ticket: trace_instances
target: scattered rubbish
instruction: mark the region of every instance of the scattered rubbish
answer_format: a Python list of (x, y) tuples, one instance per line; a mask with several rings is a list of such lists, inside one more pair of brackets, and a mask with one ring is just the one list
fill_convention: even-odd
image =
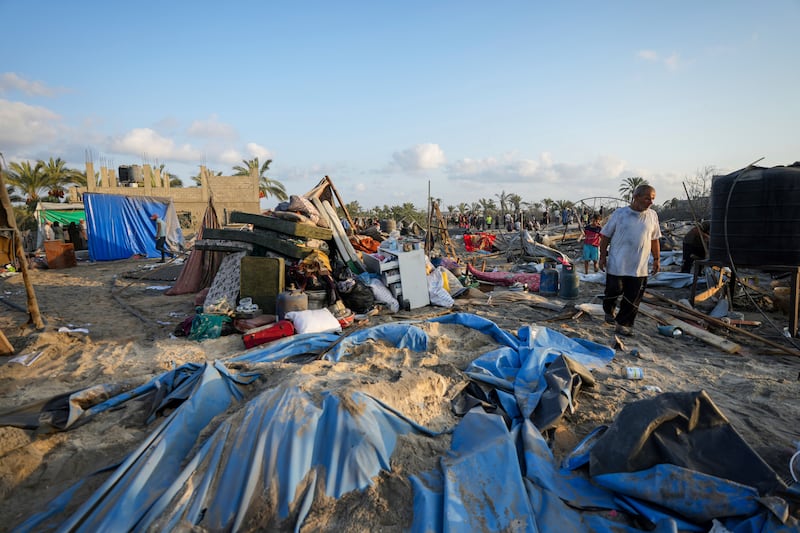
[(89, 330), (85, 328), (76, 328), (60, 327), (57, 331), (60, 333), (64, 332), (69, 333), (82, 333), (89, 334)]
[(682, 335), (684, 333), (680, 327), (672, 325), (663, 325), (658, 327), (658, 333), (664, 336), (676, 338)]
[(640, 380), (644, 378), (644, 373), (642, 367), (626, 367), (625, 372), (626, 378), (630, 380)]
[(171, 286), (169, 285), (163, 285), (159, 286), (153, 285), (155, 286), (149, 286), (145, 288), (148, 290), (157, 290), (162, 291), (171, 288)]
[(663, 392), (661, 388), (657, 386), (651, 385), (646, 385), (645, 387), (644, 385), (644, 390), (651, 392), (661, 393)]
[(20, 364), (26, 366), (31, 366), (44, 352), (40, 351), (26, 354), (22, 354), (14, 357), (9, 360), (7, 364)]

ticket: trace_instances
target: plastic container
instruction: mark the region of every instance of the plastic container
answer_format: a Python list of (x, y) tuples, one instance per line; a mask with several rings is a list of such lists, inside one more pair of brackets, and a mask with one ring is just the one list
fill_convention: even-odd
[(554, 296), (558, 294), (559, 280), (559, 276), (558, 271), (549, 264), (545, 264), (545, 269), (541, 272), (539, 294), (546, 296)]
[(644, 378), (644, 373), (642, 367), (626, 367), (625, 372), (626, 378), (630, 380), (640, 380)]
[(574, 265), (568, 264), (563, 264), (561, 274), (559, 288), (559, 297), (566, 299), (576, 299), (579, 295), (579, 282), (580, 280), (578, 274), (575, 272)]
[(276, 301), (276, 314), (279, 320), (284, 320), (286, 312), (308, 310), (308, 295), (301, 290), (294, 287), (294, 285), (290, 285), (289, 289), (279, 294)]
[(683, 332), (681, 328), (677, 326), (669, 325), (661, 325), (657, 327), (659, 333), (664, 336), (676, 338), (681, 336)]

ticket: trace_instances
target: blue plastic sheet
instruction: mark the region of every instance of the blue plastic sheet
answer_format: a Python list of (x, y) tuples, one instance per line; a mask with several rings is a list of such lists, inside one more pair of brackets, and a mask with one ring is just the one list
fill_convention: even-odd
[[(250, 530), (286, 527), (285, 520), (293, 516), (299, 529), (315, 500), (323, 496), (337, 499), (350, 492), (365, 490), (382, 470), (388, 470), (399, 437), (406, 434), (437, 435), (365, 393), (351, 390), (344, 398), (328, 391), (309, 393), (303, 387), (303, 373), (299, 373), (277, 387), (264, 390), (223, 420), (204, 442), (198, 440), (211, 420), (242, 399), (241, 391), (253, 380), (253, 375), (232, 375), (221, 361), (211, 365), (189, 364), (96, 407), (101, 411), (143, 394), (158, 393), (154, 414), (169, 406), (176, 409), (75, 513), (61, 520), (57, 509), (69, 499), (65, 494), (40, 516), (31, 518), (19, 531), (42, 530), (53, 524), (67, 531), (121, 531), (172, 530), (189, 525), (206, 530)], [(514, 334), (479, 316), (457, 313), (432, 320), (474, 328), (502, 346), (477, 356), (467, 371), (483, 384), (495, 383), (508, 418), (473, 408), (453, 430), (451, 450), (440, 458), (439, 468), (409, 478), (414, 491), (413, 531), (638, 531), (601, 510), (636, 516), (659, 532), (708, 528), (710, 519), (719, 517), (734, 532), (782, 531), (797, 525), (782, 519), (779, 499), (764, 500), (750, 487), (664, 464), (639, 472), (605, 473), (595, 479), (588, 474), (587, 460), (595, 444), (607, 434), (625, 430), (620, 428), (599, 432), (583, 442), (563, 465), (558, 465), (539, 429), (530, 420), (544, 389), (543, 372), (555, 358), (567, 357), (591, 369), (606, 365), (614, 356), (613, 349), (580, 339), (571, 339), (546, 328), (526, 326)], [(315, 353), (335, 363), (344, 360), (355, 346), (368, 341), (388, 342), (399, 348), (423, 352), (429, 343), (424, 330), (412, 323), (394, 323), (358, 331), (344, 338), (331, 334), (293, 336), (227, 359), (225, 363), (266, 363)], [(272, 515), (253, 516), (252, 504), (267, 499)]]
[(128, 196), (92, 193), (85, 193), (83, 197), (85, 210), (90, 258), (95, 261), (126, 259), (134, 255), (139, 255), (153, 258), (162, 257), (155, 247), (155, 238), (156, 228), (149, 216), (156, 214), (163, 219), (166, 225), (166, 241), (170, 249), (177, 250), (183, 246), (184, 240), (173, 202), (170, 198)]

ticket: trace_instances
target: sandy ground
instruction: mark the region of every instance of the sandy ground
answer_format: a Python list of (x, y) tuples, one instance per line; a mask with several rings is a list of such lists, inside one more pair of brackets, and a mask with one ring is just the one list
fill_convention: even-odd
[[(47, 327), (38, 332), (25, 325), (28, 316), (13, 307), (26, 305), (23, 278), (17, 275), (0, 279), (0, 327), (19, 354), (41, 354), (31, 366), (10, 363), (10, 357), (0, 357), (0, 412), (98, 384), (139, 385), (181, 363), (211, 361), (245, 350), (239, 334), (200, 343), (170, 336), (176, 325), (194, 312), (194, 295), (164, 296), (162, 287), (170, 282), (135, 280), (155, 265), (155, 260), (135, 259), (104, 263), (81, 262), (77, 267), (63, 270), (31, 270), (31, 278)], [(756, 342), (734, 338), (743, 348), (733, 356), (687, 335), (674, 339), (658, 335), (656, 322), (640, 314), (635, 337), (623, 340), (625, 346), (607, 367), (596, 372), (597, 386), (580, 391), (578, 410), (564, 418), (551, 443), (557, 457), (563, 456), (582, 438), (600, 424), (610, 424), (624, 404), (668, 391), (705, 390), (742, 436), (782, 478), (789, 479), (788, 462), (800, 437), (797, 422), (800, 418), (800, 358), (780, 353)], [(275, 363), (259, 365), (261, 390), (287, 379), (306, 379), (309, 388), (365, 390), (421, 424), (438, 431), (455, 425), (458, 421), (449, 404), (468, 380), (462, 371), (472, 359), (494, 347), (492, 340), (460, 326), (426, 325), (433, 342), (426, 353), (417, 354), (372, 343), (359, 347), (351, 357), (338, 364), (318, 360), (304, 364)], [(104, 466), (118, 462), (136, 447), (155, 426), (146, 424), (141, 406), (132, 405), (99, 415), (86, 424), (69, 431), (39, 435), (12, 427), (0, 427), (0, 521), (5, 527), (19, 524), (72, 484)], [(450, 444), (449, 435), (436, 438), (411, 437), (403, 439), (392, 460), (392, 471), (382, 473), (369, 490), (315, 505), (302, 530), (361, 531), (367, 523), (372, 530), (401, 531), (411, 526), (413, 494), (407, 476), (431, 469)], [(537, 323), (573, 337), (615, 346), (614, 328), (589, 314), (558, 319), (559, 312), (538, 308), (523, 302), (486, 305), (476, 299), (455, 309), (480, 315), (515, 333), (521, 325)], [(442, 308), (429, 307), (394, 316), (382, 314), (370, 319), (371, 324), (407, 317), (423, 318), (450, 311)], [(576, 303), (596, 303), (603, 285), (583, 283)], [(642, 367), (644, 380), (627, 380), (624, 375), (626, 366)], [(674, 300), (687, 297), (689, 289), (658, 289)], [(501, 255), (487, 261), (503, 269), (510, 266)], [(102, 476), (93, 476), (83, 494), (102, 483)], [(786, 326), (787, 317), (775, 312), (773, 319)], [(756, 331), (777, 338), (766, 326)], [(89, 331), (58, 332), (61, 327)], [(759, 319), (756, 313), (746, 312), (746, 318)], [(276, 529), (288, 527), (274, 522)]]

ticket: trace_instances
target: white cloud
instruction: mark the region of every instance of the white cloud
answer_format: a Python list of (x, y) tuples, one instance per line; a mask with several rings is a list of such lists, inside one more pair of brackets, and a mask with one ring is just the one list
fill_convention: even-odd
[(246, 145), (246, 150), (248, 154), (252, 157), (257, 157), (262, 164), (265, 160), (272, 159), (272, 152), (256, 143), (251, 142)]
[(21, 147), (52, 140), (56, 137), (60, 127), (60, 116), (52, 111), (43, 107), (30, 105), (20, 102), (12, 102), (0, 98), (0, 142), (0, 146), (13, 147)]
[(654, 50), (641, 50), (636, 53), (637, 57), (646, 61), (662, 64), (670, 70), (676, 70), (679, 66), (680, 60), (680, 56), (675, 52), (666, 57), (663, 57)]
[(641, 50), (636, 54), (639, 58), (650, 61), (659, 61), (659, 57), (657, 52), (652, 50)]
[(204, 138), (233, 139), (237, 138), (237, 134), (235, 128), (228, 124), (218, 121), (216, 114), (211, 116), (206, 120), (196, 120), (192, 122), (186, 133), (191, 136)]
[(243, 158), (240, 152), (234, 149), (227, 149), (222, 152), (219, 157), (220, 161), (228, 164), (235, 165), (242, 163)]
[(113, 140), (110, 145), (110, 149), (121, 154), (135, 155), (140, 157), (153, 158), (163, 160), (196, 161), (202, 158), (201, 152), (188, 144), (176, 145), (175, 141), (160, 135), (150, 128), (135, 128), (121, 138)]
[(54, 95), (61, 90), (48, 87), (42, 83), (37, 81), (29, 81), (12, 72), (6, 72), (0, 75), (0, 95), (12, 91), (19, 91), (29, 96), (42, 96), (49, 97)]
[(399, 166), (401, 170), (411, 172), (423, 170), (435, 169), (443, 165), (446, 161), (443, 151), (438, 144), (428, 143), (416, 145), (401, 152), (396, 152), (392, 155), (394, 163)]
[(669, 57), (665, 58), (664, 62), (667, 67), (671, 70), (675, 70), (679, 67), (679, 62), (680, 56), (676, 53), (672, 53)]
[(490, 157), (483, 159), (464, 158), (447, 167), (449, 179), (498, 184), (527, 184), (534, 183), (545, 184), (578, 185), (620, 176), (626, 169), (626, 163), (618, 158), (607, 156), (600, 156), (591, 161), (583, 163), (555, 163), (551, 154), (543, 151), (538, 160), (520, 157), (515, 154), (506, 154), (500, 157)]

